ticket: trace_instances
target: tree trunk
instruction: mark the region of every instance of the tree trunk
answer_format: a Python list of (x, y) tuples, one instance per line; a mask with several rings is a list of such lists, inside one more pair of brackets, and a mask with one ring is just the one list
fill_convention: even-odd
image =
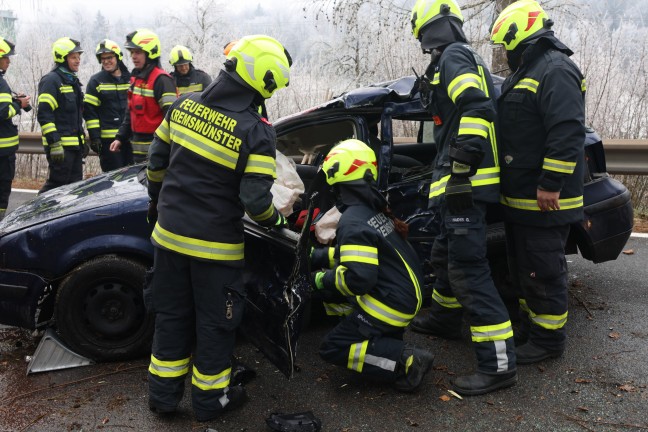
[[(496, 75), (507, 77), (510, 73), (506, 58), (505, 50), (502, 46), (498, 46), (493, 52), (491, 72)], [(496, 15), (499, 16), (500, 12), (516, 0), (495, 0)]]

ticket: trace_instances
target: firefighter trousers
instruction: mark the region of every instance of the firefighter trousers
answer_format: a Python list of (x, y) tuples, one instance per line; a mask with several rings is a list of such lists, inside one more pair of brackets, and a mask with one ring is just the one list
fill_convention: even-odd
[(0, 211), (6, 211), (11, 193), (12, 184), (15, 174), (15, 165), (16, 157), (14, 152), (9, 154), (0, 156)]
[(486, 226), (486, 204), (477, 201), (472, 208), (459, 215), (449, 215), (444, 201), (440, 208), (441, 222), (440, 233), (433, 243), (431, 261), (436, 277), (432, 298), (431, 312), (437, 321), (449, 326), (461, 326), (463, 313), (469, 322), (473, 348), (476, 354), (478, 371), (492, 374), (516, 369), (516, 364), (512, 325), (506, 307), (493, 282), (487, 257)]
[(74, 147), (63, 147), (64, 151), (64, 160), (61, 162), (55, 162), (51, 160), (49, 146), (45, 147), (46, 156), (49, 166), (48, 178), (38, 193), (42, 193), (60, 186), (76, 182), (82, 180), (83, 168), (83, 161), (81, 149), (78, 146)]
[(149, 403), (159, 409), (175, 409), (183, 396), (185, 379), (190, 370), (190, 361), (192, 361), (192, 405), (197, 418), (209, 418), (221, 412), (228, 403), (226, 395), (231, 377), (231, 359), (235, 343), (235, 332), (242, 319), (245, 295), (241, 269), (225, 266), (219, 263), (203, 261), (155, 247), (154, 271), (151, 283), (152, 308), (155, 313), (155, 329), (149, 373)]
[(322, 359), (328, 362), (348, 369), (376, 380), (387, 382), (394, 382), (399, 375), (403, 373), (403, 362), (401, 358), (405, 344), (403, 340), (404, 329), (385, 325), (380, 327), (372, 323), (360, 312), (356, 309), (346, 317), (330, 332), (326, 336), (321, 344), (319, 353)]
[(511, 277), (519, 296), (522, 326), (529, 334), (521, 335), (542, 348), (558, 351), (564, 350), (566, 339), (565, 325), (567, 321), (568, 307), (567, 265), (565, 255), (565, 248), (570, 229), (569, 225), (549, 227), (535, 227), (506, 222), (507, 255)]
[(131, 144), (128, 141), (122, 144), (119, 152), (110, 152), (110, 145), (114, 139), (101, 139), (102, 145), (98, 156), (99, 156), (100, 165), (103, 172), (108, 172), (134, 163)]

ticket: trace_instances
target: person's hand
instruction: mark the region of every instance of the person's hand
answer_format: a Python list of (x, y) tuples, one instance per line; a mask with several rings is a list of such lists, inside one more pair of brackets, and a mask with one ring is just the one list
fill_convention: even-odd
[(95, 138), (91, 140), (90, 144), (90, 148), (98, 154), (100, 154), (102, 146), (102, 140), (99, 138)]
[(470, 178), (451, 175), (447, 183), (445, 193), (446, 201), (448, 212), (452, 215), (460, 214), (473, 207), (472, 188)]
[(30, 97), (26, 95), (22, 94), (16, 96), (16, 98), (21, 105), (22, 109), (27, 112), (31, 110), (30, 101)]
[(51, 160), (55, 163), (62, 163), (64, 162), (64, 158), (65, 156), (63, 147), (61, 141), (58, 141), (49, 145), (50, 149), (50, 156)]
[(122, 144), (121, 141), (116, 139), (110, 144), (110, 148), (109, 148), (111, 152), (119, 152)]
[(546, 212), (544, 211), (560, 210), (560, 206), (559, 202), (560, 192), (556, 192), (546, 191), (541, 189), (537, 189), (537, 204), (541, 211)]
[(156, 225), (158, 217), (157, 205), (157, 201), (151, 200), (150, 200), (148, 204), (147, 217), (147, 221), (150, 226), (153, 227)]
[(324, 289), (324, 286), (323, 279), (326, 272), (321, 270), (320, 271), (312, 272), (310, 278), (311, 284), (314, 290), (320, 290)]

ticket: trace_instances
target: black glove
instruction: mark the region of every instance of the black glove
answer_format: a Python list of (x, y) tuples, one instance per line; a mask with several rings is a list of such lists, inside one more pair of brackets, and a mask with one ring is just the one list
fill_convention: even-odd
[(102, 146), (102, 142), (100, 138), (95, 138), (91, 140), (90, 144), (90, 148), (95, 152), (98, 154), (100, 154)]
[(472, 188), (471, 182), (468, 177), (451, 175), (447, 183), (445, 193), (446, 202), (449, 214), (454, 215), (460, 214), (473, 207)]
[(154, 227), (157, 221), (158, 217), (157, 205), (157, 201), (151, 200), (150, 199), (148, 206), (147, 216), (147, 220), (148, 224), (152, 227)]
[(88, 156), (90, 149), (90, 148), (87, 142), (83, 142), (81, 145), (82, 157), (84, 159)]

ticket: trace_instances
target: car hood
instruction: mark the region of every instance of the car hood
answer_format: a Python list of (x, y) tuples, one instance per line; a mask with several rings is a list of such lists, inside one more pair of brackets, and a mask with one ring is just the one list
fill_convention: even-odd
[(146, 194), (146, 189), (142, 183), (145, 172), (143, 165), (135, 165), (95, 176), (90, 179), (59, 187), (37, 196), (8, 214), (0, 223), (0, 235), (11, 233), (31, 226), (69, 215), (106, 206), (126, 200), (131, 196), (135, 198)]

